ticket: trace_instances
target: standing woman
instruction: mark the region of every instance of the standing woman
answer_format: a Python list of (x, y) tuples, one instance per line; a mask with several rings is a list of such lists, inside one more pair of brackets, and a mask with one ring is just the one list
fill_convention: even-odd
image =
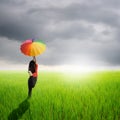
[(32, 58), (34, 59), (29, 62), (28, 71), (29, 75), (28, 84), (28, 97), (31, 97), (32, 93), (32, 88), (34, 88), (37, 81), (38, 71), (38, 64), (36, 62), (36, 58), (34, 57)]

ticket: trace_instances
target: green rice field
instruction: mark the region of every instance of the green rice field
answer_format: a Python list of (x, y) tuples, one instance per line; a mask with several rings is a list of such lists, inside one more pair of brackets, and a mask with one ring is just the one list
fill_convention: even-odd
[(28, 90), (28, 73), (24, 71), (0, 71), (0, 120), (120, 120), (120, 71), (107, 71), (87, 73), (69, 73), (55, 72), (39, 71), (39, 76), (36, 85), (33, 89), (31, 98), (27, 98)]

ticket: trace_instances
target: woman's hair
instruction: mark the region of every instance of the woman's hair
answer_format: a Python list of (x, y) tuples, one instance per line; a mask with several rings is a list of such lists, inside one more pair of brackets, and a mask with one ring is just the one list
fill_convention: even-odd
[(35, 72), (35, 70), (36, 66), (35, 61), (31, 60), (29, 63), (29, 68), (27, 69), (33, 73)]

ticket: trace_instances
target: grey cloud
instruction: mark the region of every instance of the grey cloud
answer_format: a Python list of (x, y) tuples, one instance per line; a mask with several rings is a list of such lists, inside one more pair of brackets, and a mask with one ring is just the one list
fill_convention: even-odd
[[(90, 4), (90, 6), (87, 2), (87, 4), (72, 4), (69, 6), (61, 8), (54, 7), (46, 8), (34, 8), (29, 11), (32, 14), (36, 16), (42, 15), (41, 16), (43, 17), (44, 21), (47, 21), (44, 27), (52, 23), (55, 25), (57, 23), (60, 25), (61, 22), (64, 21), (63, 28), (65, 29), (62, 31), (58, 31), (59, 29), (59, 25), (58, 28), (54, 31), (48, 31), (44, 29), (42, 30), (44, 31), (43, 33), (47, 32), (48, 38), (45, 39), (56, 39), (57, 37), (62, 39), (66, 39), (66, 40), (73, 37), (74, 39), (77, 35), (77, 38), (81, 39), (81, 36), (85, 36), (83, 35), (84, 33), (86, 37), (88, 34), (88, 36), (92, 35), (92, 32), (94, 35), (94, 31), (89, 25), (88, 28), (86, 28), (83, 26), (78, 24), (76, 21), (85, 21), (91, 24), (102, 24), (110, 26), (112, 28), (119, 29), (120, 24), (119, 19), (119, 14), (116, 13), (115, 8), (113, 10), (109, 8), (107, 10), (108, 6), (107, 4), (103, 5), (103, 4), (94, 5)], [(68, 29), (66, 29), (66, 25), (64, 25), (68, 23), (69, 22), (74, 22), (74, 26), (70, 25)]]
[[(74, 26), (70, 26), (69, 28), (62, 31), (56, 31), (59, 30), (59, 25), (57, 29), (57, 30), (52, 32), (45, 29), (45, 27), (51, 23), (51, 22), (54, 24), (59, 23), (63, 21), (66, 23), (70, 21), (70, 22), (77, 21), (81, 21), (81, 20), (92, 23), (93, 24), (97, 24), (101, 23), (110, 25), (112, 27), (118, 27), (119, 25), (119, 19), (115, 19), (120, 17), (113, 11), (109, 11), (109, 8), (107, 11), (106, 4), (104, 6), (100, 6), (104, 4), (94, 4), (85, 3), (81, 4), (70, 4), (69, 6), (60, 8), (54, 7), (40, 8), (34, 7), (23, 10), (25, 9), (22, 6), (18, 8), (20, 9), (21, 7), (22, 14), (18, 9), (18, 13), (14, 14), (12, 14), (17, 8), (10, 9), (8, 5), (9, 12), (5, 10), (0, 18), (2, 19), (3, 23), (0, 27), (0, 32), (1, 36), (4, 36), (9, 38), (20, 39), (39, 36), (44, 39), (49, 40), (57, 39), (57, 37), (61, 38), (62, 39), (68, 39), (72, 37), (74, 37), (73, 38), (77, 36), (81, 39), (81, 36), (85, 36), (91, 32), (91, 33), (94, 32), (91, 28), (84, 28), (84, 26), (80, 25), (76, 22), (74, 23), (75, 25)], [(67, 27), (65, 26), (63, 25), (63, 27)], [(8, 12), (8, 14), (5, 13)]]
[[(29, 12), (35, 15), (35, 14), (37, 15), (41, 14), (44, 17), (49, 19), (50, 20), (57, 21), (68, 20), (66, 21), (79, 20), (83, 20), (93, 22), (102, 22), (108, 24), (110, 21), (110, 23), (114, 23), (118, 22), (116, 18), (116, 17), (118, 18), (119, 17), (114, 10), (115, 8), (113, 10), (109, 8), (108, 10), (108, 4), (104, 4), (104, 0), (102, 5), (100, 2), (100, 4), (96, 4), (92, 3), (88, 4), (87, 2), (87, 4), (83, 3), (83, 4), (74, 3), (66, 7), (59, 8), (57, 7), (40, 8), (33, 8), (29, 10)], [(117, 6), (117, 3), (116, 4)]]
[[(12, 17), (13, 17), (12, 19), (7, 16), (8, 17), (4, 16), (5, 17), (5, 21), (4, 23), (4, 19), (1, 25), (0, 23), (0, 35), (4, 37), (7, 37), (11, 39), (19, 39), (19, 40), (31, 37), (35, 35), (36, 35), (34, 30), (35, 30), (34, 26), (31, 26), (31, 23), (27, 22), (27, 20), (23, 18), (22, 20), (22, 18), (18, 19), (15, 18), (18, 17), (13, 15)], [(2, 16), (0, 17), (3, 19)]]

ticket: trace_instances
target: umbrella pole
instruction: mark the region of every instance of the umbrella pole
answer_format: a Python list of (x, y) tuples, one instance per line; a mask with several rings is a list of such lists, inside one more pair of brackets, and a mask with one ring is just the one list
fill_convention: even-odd
[(33, 58), (34, 62), (36, 62), (36, 57), (34, 55)]

